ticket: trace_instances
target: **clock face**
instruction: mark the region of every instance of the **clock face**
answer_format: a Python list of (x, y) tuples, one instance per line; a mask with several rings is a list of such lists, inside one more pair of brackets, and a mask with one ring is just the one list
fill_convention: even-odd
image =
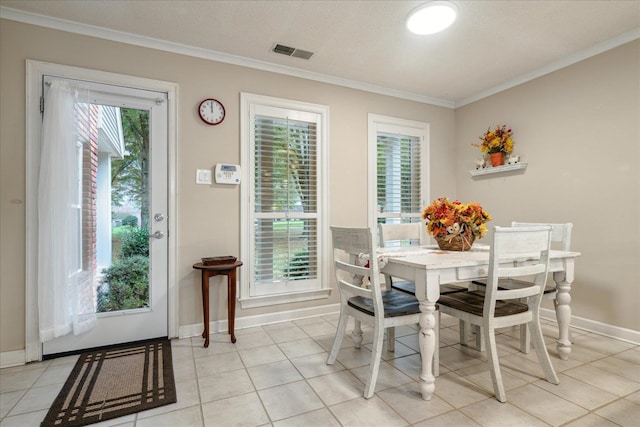
[(220, 102), (215, 99), (205, 99), (200, 103), (199, 108), (199, 114), (201, 119), (206, 123), (210, 125), (216, 125), (221, 123), (224, 119), (225, 115), (225, 111), (224, 106)]

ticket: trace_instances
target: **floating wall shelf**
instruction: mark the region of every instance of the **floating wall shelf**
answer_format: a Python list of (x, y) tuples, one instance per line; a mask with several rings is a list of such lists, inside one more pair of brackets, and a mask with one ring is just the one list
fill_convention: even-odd
[(474, 169), (468, 171), (473, 177), (478, 176), (506, 172), (518, 170), (522, 169), (523, 170), (527, 168), (527, 163), (517, 163), (513, 164), (509, 164), (501, 166), (481, 168), (482, 169)]

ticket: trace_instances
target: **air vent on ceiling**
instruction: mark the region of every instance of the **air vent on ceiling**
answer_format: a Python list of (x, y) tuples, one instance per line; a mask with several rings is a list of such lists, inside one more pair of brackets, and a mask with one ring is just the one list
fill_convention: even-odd
[(279, 44), (276, 44), (272, 51), (276, 53), (303, 59), (307, 60), (315, 53), (295, 48)]

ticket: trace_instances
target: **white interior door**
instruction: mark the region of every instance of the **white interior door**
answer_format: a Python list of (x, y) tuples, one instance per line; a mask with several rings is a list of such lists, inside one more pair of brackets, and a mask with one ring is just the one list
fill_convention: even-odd
[[(91, 331), (78, 335), (71, 334), (43, 343), (43, 356), (114, 344), (168, 336), (168, 148), (168, 105), (166, 93), (64, 79), (71, 84), (76, 84), (89, 89), (90, 97), (86, 106), (90, 114), (85, 125), (90, 131), (91, 137), (78, 143), (78, 161), (82, 162), (82, 176), (78, 178), (82, 193), (80, 223), (82, 239), (82, 268), (93, 275), (96, 312), (96, 325)], [(60, 78), (45, 76), (43, 83), (43, 93), (46, 101), (48, 81)]]

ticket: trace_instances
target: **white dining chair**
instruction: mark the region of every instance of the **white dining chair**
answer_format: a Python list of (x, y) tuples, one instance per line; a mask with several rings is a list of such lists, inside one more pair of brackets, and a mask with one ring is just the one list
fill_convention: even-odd
[[(374, 329), (369, 373), (363, 396), (368, 399), (373, 396), (381, 359), (385, 329), (403, 325), (412, 325), (419, 322), (420, 312), (418, 300), (410, 295), (393, 290), (383, 292), (381, 288), (379, 262), (376, 253), (376, 238), (372, 228), (349, 228), (332, 226), (333, 258), (336, 280), (340, 294), (340, 315), (333, 346), (326, 363), (330, 365), (335, 362), (341, 347), (349, 317), (353, 317), (355, 326), (351, 336), (356, 348), (361, 348), (362, 340), (361, 322), (371, 325)], [(360, 260), (363, 255), (368, 256), (369, 263), (363, 264)], [(371, 283), (368, 287), (362, 287), (365, 278)]]
[[(571, 236), (573, 223), (533, 223), (517, 222), (513, 221), (512, 227), (551, 226), (551, 241), (552, 249), (556, 248), (563, 251), (570, 251), (571, 241)], [(531, 346), (530, 332), (527, 325), (520, 326), (520, 351), (524, 353), (529, 353)], [(501, 289), (514, 289), (529, 285), (528, 281), (518, 280), (510, 278), (504, 278), (499, 281), (498, 286)], [(557, 290), (553, 281), (545, 286), (543, 295), (543, 299), (553, 300), (554, 306), (557, 305), (556, 297), (557, 295)], [(486, 285), (486, 280), (474, 280), (471, 285), (483, 287)], [(479, 335), (476, 336), (477, 342), (476, 347), (481, 343)], [(572, 341), (571, 334), (568, 338)], [(481, 344), (478, 348), (482, 349)]]
[[(547, 381), (554, 384), (560, 384), (547, 351), (540, 324), (539, 309), (548, 273), (551, 229), (550, 225), (538, 227), (493, 227), (489, 258), (488, 278), (485, 290), (473, 290), (441, 296), (438, 302), (442, 312), (457, 317), (460, 321), (460, 340), (464, 341), (464, 322), (480, 327), (485, 345), (496, 399), (501, 402), (506, 402), (506, 394), (503, 386), (496, 344), (495, 330), (499, 328), (525, 324), (529, 326), (539, 362)], [(499, 278), (511, 278), (523, 276), (534, 277), (529, 285), (514, 289), (498, 289)], [(513, 263), (505, 266), (504, 258), (525, 257), (531, 261), (526, 263)], [(527, 302), (522, 302), (523, 297)]]

